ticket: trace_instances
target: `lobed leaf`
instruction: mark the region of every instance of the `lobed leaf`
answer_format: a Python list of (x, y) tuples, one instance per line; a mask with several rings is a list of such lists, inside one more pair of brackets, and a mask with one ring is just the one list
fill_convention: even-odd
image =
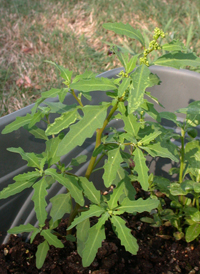
[(54, 138), (52, 138), (46, 142), (46, 147), (45, 154), (47, 158), (48, 164), (48, 166), (50, 166), (56, 163), (60, 160), (60, 157), (56, 155), (57, 150), (58, 146), (61, 141), (61, 138), (58, 136)]
[(184, 45), (183, 43), (178, 40), (174, 40), (170, 42), (162, 45), (162, 49), (166, 51), (187, 51), (187, 49)]
[(28, 223), (29, 224), (21, 225), (17, 226), (12, 228), (8, 230), (8, 233), (13, 234), (18, 234), (28, 232), (36, 231), (36, 230), (38, 231), (39, 229), (34, 227), (34, 226)]
[(46, 209), (47, 203), (45, 199), (46, 195), (48, 194), (46, 189), (48, 186), (47, 182), (46, 181), (44, 176), (41, 180), (34, 184), (33, 189), (34, 187), (34, 193), (32, 197), (32, 199), (34, 203), (34, 209), (36, 213), (37, 219), (39, 223), (39, 225), (43, 226), (45, 225), (45, 221), (47, 217), (47, 213)]
[(121, 244), (124, 245), (125, 249), (134, 255), (136, 255), (139, 247), (138, 246), (137, 241), (133, 235), (132, 236), (131, 231), (130, 229), (126, 227), (125, 223), (127, 223), (120, 217), (116, 216), (112, 216), (111, 221), (111, 222), (114, 226), (115, 227), (115, 231), (118, 237), (121, 240)]
[(46, 230), (41, 230), (43, 231), (39, 234), (42, 236), (43, 236), (50, 246), (51, 245), (52, 245), (56, 247), (57, 248), (63, 248), (64, 246), (62, 242), (60, 242), (62, 241), (58, 239), (57, 236), (53, 235), (50, 229), (44, 229)]
[(144, 156), (142, 150), (137, 147), (134, 152), (133, 154), (134, 156), (134, 161), (135, 165), (134, 169), (138, 174), (138, 180), (141, 185), (143, 189), (147, 191), (149, 186), (148, 179), (148, 170), (149, 170), (146, 164), (146, 158)]
[(133, 201), (126, 197), (122, 202), (121, 205), (117, 208), (121, 211), (125, 212), (132, 213), (136, 212), (141, 213), (145, 211), (149, 212), (153, 209), (157, 208), (160, 202), (157, 200), (149, 198), (145, 200), (144, 200), (141, 198), (138, 199)]
[(88, 105), (82, 108), (83, 112), (84, 112), (84, 116), (79, 122), (75, 124), (70, 127), (70, 132), (66, 135), (58, 146), (57, 155), (61, 156), (68, 153), (69, 152), (78, 145), (78, 147), (82, 145), (86, 138), (91, 138), (97, 128), (101, 128), (106, 117), (107, 111), (107, 109), (110, 104), (106, 104), (102, 106), (92, 106)]
[(86, 267), (90, 265), (93, 261), (95, 257), (99, 247), (101, 247), (102, 243), (102, 241), (106, 238), (105, 231), (104, 227), (96, 228), (96, 225), (95, 225), (89, 229), (89, 234), (86, 242), (85, 243), (85, 247), (83, 250), (83, 254), (82, 261), (83, 267)]
[(84, 193), (85, 197), (87, 197), (90, 201), (91, 202), (99, 205), (100, 203), (100, 199), (101, 195), (100, 191), (96, 189), (93, 183), (89, 181), (86, 177), (79, 177), (79, 181)]
[(117, 173), (118, 168), (119, 170), (120, 164), (122, 161), (123, 163), (123, 159), (121, 156), (119, 147), (108, 152), (108, 161), (105, 163), (104, 168), (104, 172), (103, 176), (104, 184), (107, 188), (108, 187), (112, 185), (113, 181), (116, 177)]
[(49, 249), (49, 246), (47, 241), (43, 241), (45, 242), (40, 243), (37, 248), (36, 257), (36, 266), (39, 270), (43, 265), (45, 260)]
[(148, 145), (150, 142), (155, 140), (156, 138), (157, 137), (163, 132), (155, 130), (154, 132), (149, 134), (150, 135), (147, 135), (139, 141), (142, 142), (143, 145)]
[(62, 174), (58, 174), (55, 169), (50, 168), (50, 169), (45, 170), (45, 174), (48, 175), (49, 175), (61, 184), (67, 188), (70, 193), (70, 194), (74, 199), (76, 202), (82, 206), (84, 205), (84, 200), (82, 192), (82, 188), (80, 186), (76, 177), (68, 175), (65, 178)]
[(17, 117), (16, 120), (11, 123), (7, 125), (6, 126), (1, 133), (4, 134), (6, 134), (14, 131), (15, 130), (19, 129), (19, 128), (29, 124), (32, 118), (32, 115), (28, 113), (26, 116), (21, 117)]
[(148, 85), (147, 79), (150, 73), (150, 71), (147, 66), (146, 66), (143, 64), (136, 68), (136, 70), (130, 75), (132, 79), (133, 83), (130, 87), (128, 101), (128, 112), (129, 114), (132, 113), (139, 108), (139, 107), (143, 101), (145, 90)]
[(127, 36), (134, 39), (138, 40), (144, 47), (145, 44), (144, 39), (140, 31), (139, 30), (135, 30), (130, 24), (124, 24), (120, 22), (121, 23), (104, 23), (103, 26), (105, 29), (113, 31), (118, 34)]
[(94, 216), (98, 217), (103, 213), (105, 212), (105, 209), (99, 206), (95, 205), (91, 205), (88, 211), (82, 212), (80, 216), (75, 218), (71, 225), (69, 226), (67, 230), (69, 230), (74, 227), (78, 224), (89, 218)]
[(68, 194), (59, 194), (51, 198), (50, 201), (52, 203), (52, 207), (50, 213), (51, 218), (52, 216), (53, 222), (54, 222), (61, 219), (64, 215), (64, 214), (72, 212), (71, 211), (71, 206), (72, 208), (71, 201), (70, 193), (66, 193)]

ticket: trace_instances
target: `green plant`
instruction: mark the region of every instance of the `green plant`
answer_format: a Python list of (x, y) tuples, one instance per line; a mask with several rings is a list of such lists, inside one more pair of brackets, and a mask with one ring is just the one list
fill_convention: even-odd
[[(135, 199), (136, 192), (133, 186), (132, 181), (138, 181), (146, 192), (152, 184), (152, 175), (148, 173), (149, 169), (146, 162), (146, 156), (169, 158), (174, 162), (179, 162), (179, 148), (170, 140), (180, 137), (172, 131), (165, 128), (160, 124), (162, 118), (174, 117), (172, 113), (165, 113), (159, 114), (152, 103), (145, 98), (149, 98), (159, 104), (158, 100), (145, 89), (160, 84), (159, 78), (150, 71), (148, 67), (154, 64), (180, 68), (186, 66), (196, 67), (200, 65), (200, 59), (193, 53), (188, 53), (182, 42), (175, 41), (161, 45), (161, 39), (166, 35), (156, 27), (153, 39), (141, 53), (132, 56), (128, 50), (115, 45), (112, 49), (125, 69), (120, 72), (116, 79), (97, 78), (93, 72), (88, 71), (72, 79), (73, 72), (50, 61), (60, 71), (60, 75), (64, 80), (65, 87), (60, 89), (53, 88), (43, 93), (34, 106), (31, 113), (23, 117), (19, 117), (2, 131), (3, 135), (24, 126), (34, 137), (46, 141), (46, 149), (42, 154), (28, 153), (24, 152), (22, 148), (8, 148), (9, 151), (20, 154), (23, 159), (27, 161), (27, 165), (35, 170), (14, 177), (15, 182), (4, 189), (0, 193), (0, 199), (4, 199), (30, 187), (34, 189), (33, 201), (39, 227), (34, 227), (30, 224), (23, 225), (10, 229), (9, 233), (33, 232), (30, 239), (31, 243), (38, 233), (45, 238), (39, 246), (36, 255), (36, 264), (38, 268), (42, 267), (50, 244), (58, 248), (63, 248), (62, 236), (58, 236), (55, 230), (65, 213), (69, 213), (68, 229), (66, 235), (67, 239), (74, 240), (74, 226), (76, 229), (77, 251), (82, 258), (83, 266), (89, 266), (94, 259), (97, 251), (105, 237), (105, 222), (110, 221), (114, 231), (127, 251), (136, 254), (138, 249), (137, 241), (126, 226), (124, 220), (119, 216), (126, 212), (132, 214), (145, 211), (149, 212), (160, 206), (160, 201), (152, 194), (150, 198), (144, 199)], [(91, 138), (95, 134), (96, 136), (95, 147), (84, 177), (73, 174), (73, 166), (80, 165), (86, 161), (86, 157), (82, 156), (72, 160), (67, 167), (62, 162), (61, 157), (84, 143), (87, 138)], [(128, 24), (116, 23), (108, 23), (103, 25), (107, 30), (111, 30), (120, 35), (125, 35), (138, 41), (144, 47), (144, 39), (141, 33), (133, 28)], [(52, 208), (50, 212), (50, 220), (47, 227), (45, 223), (48, 215), (46, 208), (47, 204), (45, 198), (48, 190), (56, 181), (65, 187), (67, 193), (58, 195), (51, 198)], [(100, 167), (104, 170), (103, 177), (104, 185), (108, 189), (108, 193), (104, 195), (94, 187), (94, 182), (89, 181), (91, 173), (97, 170), (96, 166), (104, 158), (104, 164)], [(99, 105), (83, 104), (83, 97), (90, 101), (95, 90), (107, 95), (106, 101), (102, 101)], [(109, 127), (109, 122), (114, 119), (120, 119), (125, 124), (122, 132)], [(149, 57), (152, 51), (158, 50), (169, 51), (152, 62)], [(194, 124), (198, 102), (190, 105), (191, 115), (190, 119)], [(66, 95), (74, 97), (76, 103), (71, 105), (62, 104)], [(45, 130), (38, 127), (37, 123), (42, 120), (47, 125)], [(97, 223), (90, 227), (90, 217), (98, 217)], [(53, 103), (44, 100), (58, 96), (59, 102)], [(60, 116), (51, 121), (52, 112)], [(181, 158), (181, 177), (183, 177), (183, 162)], [(85, 197), (91, 202), (85, 207)], [(145, 119), (146, 116), (152, 117), (150, 121)], [(69, 132), (64, 131), (69, 128)], [(181, 149), (181, 157), (183, 153)]]

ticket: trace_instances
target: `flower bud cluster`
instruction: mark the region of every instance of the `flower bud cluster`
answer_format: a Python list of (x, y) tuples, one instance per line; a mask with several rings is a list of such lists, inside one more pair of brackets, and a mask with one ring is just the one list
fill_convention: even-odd
[(122, 70), (119, 74), (119, 76), (122, 76), (124, 78), (128, 78), (129, 77), (128, 73), (127, 73), (123, 71)]
[(149, 45), (148, 49), (145, 48), (143, 53), (143, 57), (140, 58), (140, 64), (146, 64), (144, 65), (149, 66), (149, 63), (147, 59), (148, 54), (154, 50), (160, 50), (161, 48), (161, 47), (157, 41), (157, 40), (159, 37), (163, 38), (165, 37), (165, 33), (163, 31), (156, 27), (154, 30), (154, 34), (153, 39), (149, 44)]

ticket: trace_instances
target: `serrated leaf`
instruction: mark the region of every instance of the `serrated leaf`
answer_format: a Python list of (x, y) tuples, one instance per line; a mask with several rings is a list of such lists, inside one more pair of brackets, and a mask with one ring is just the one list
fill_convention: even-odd
[(45, 131), (41, 129), (36, 127), (35, 125), (34, 127), (30, 128), (32, 129), (28, 131), (33, 135), (34, 135), (35, 138), (46, 140), (49, 140), (47, 136), (45, 135)]
[(139, 65), (141, 66), (137, 67), (135, 71), (130, 75), (132, 79), (133, 83), (130, 87), (128, 101), (128, 112), (129, 114), (132, 113), (139, 108), (139, 107), (143, 101), (146, 87), (148, 86), (148, 84), (147, 80), (150, 73), (150, 70), (144, 65)]
[(121, 156), (119, 148), (117, 148), (108, 152), (108, 161), (105, 163), (104, 168), (103, 181), (104, 179), (104, 185), (107, 187), (111, 186), (113, 181), (116, 177), (117, 173), (118, 168), (119, 170), (120, 164), (122, 161), (123, 163), (123, 159)]
[(184, 45), (183, 43), (178, 40), (174, 40), (170, 42), (162, 45), (162, 49), (168, 51), (186, 51), (187, 49)]
[(6, 187), (0, 192), (0, 199), (4, 199), (11, 196), (21, 192), (25, 189), (31, 187), (34, 183), (36, 179), (34, 178), (35, 179), (31, 179), (28, 181), (23, 181), (25, 182), (19, 181), (18, 181), (12, 184), (10, 184)]
[(148, 147), (140, 147), (149, 153), (152, 157), (157, 157), (168, 158), (172, 160), (172, 161), (179, 162), (179, 159), (174, 155), (166, 148), (161, 146), (160, 143), (158, 143), (154, 144), (148, 145)]
[(200, 232), (200, 224), (196, 223), (198, 224), (194, 224), (190, 226), (186, 229), (186, 233), (185, 236), (186, 242), (190, 242), (197, 238), (199, 236)]
[(57, 248), (63, 248), (64, 246), (62, 242), (60, 242), (62, 241), (58, 239), (57, 236), (56, 236), (52, 234), (50, 229), (44, 229), (46, 230), (41, 230), (43, 231), (39, 234), (42, 236), (43, 236), (50, 246), (51, 245), (52, 245), (56, 247)]
[(139, 141), (141, 141), (143, 145), (147, 145), (152, 141), (156, 139), (156, 137), (158, 137), (162, 132), (161, 131), (157, 131), (155, 130), (154, 132), (149, 134), (150, 135), (147, 135), (143, 138)]
[(21, 147), (15, 148), (16, 147), (11, 147), (6, 149), (11, 152), (18, 153), (21, 155), (22, 159), (27, 161), (28, 162), (27, 166), (32, 167), (36, 167), (40, 169), (40, 163), (38, 158), (35, 153), (28, 153), (24, 152), (24, 151)]
[[(147, 87), (152, 87), (156, 85), (159, 85), (161, 83), (160, 79), (156, 74), (150, 73), (148, 78), (147, 79)], [(150, 93), (151, 94), (150, 92), (145, 92), (148, 94)], [(152, 98), (154, 98), (153, 95)]]
[(136, 148), (133, 154), (134, 156), (134, 161), (135, 165), (134, 169), (138, 174), (138, 180), (144, 190), (147, 191), (149, 186), (148, 179), (148, 170), (149, 170), (146, 164), (146, 159), (143, 154), (141, 150), (138, 148)]
[(139, 248), (137, 242), (137, 241), (133, 235), (132, 237), (131, 230), (125, 226), (126, 222), (120, 217), (116, 216), (112, 216), (111, 221), (111, 222), (114, 226), (115, 227), (115, 231), (118, 237), (121, 241), (121, 244), (125, 247), (126, 251), (128, 251), (134, 255), (136, 255)]
[(15, 130), (19, 129), (19, 128), (29, 124), (32, 118), (32, 115), (28, 113), (26, 116), (21, 117), (17, 117), (15, 121), (7, 125), (6, 126), (1, 133), (4, 134), (6, 134), (14, 131)]
[(63, 214), (70, 213), (71, 211), (71, 200), (70, 193), (66, 193), (68, 194), (59, 194), (51, 198), (50, 201), (52, 203), (52, 207), (50, 213), (51, 218), (52, 216), (53, 222), (54, 222), (60, 219), (65, 215)]
[(78, 116), (76, 108), (75, 110), (68, 111), (67, 113), (63, 113), (60, 117), (56, 118), (54, 122), (48, 126), (45, 132), (47, 136), (55, 134), (57, 134), (61, 131), (69, 127), (69, 125), (70, 125), (75, 122)]
[(105, 212), (104, 212), (100, 218), (99, 217), (98, 221), (96, 225), (96, 229), (100, 229), (105, 223), (108, 219), (109, 219), (110, 215), (107, 211)]
[(104, 211), (105, 213), (105, 209), (99, 206), (95, 205), (91, 205), (88, 211), (82, 212), (80, 216), (75, 218), (71, 225), (70, 226), (67, 230), (69, 230), (78, 224), (89, 218), (94, 216), (99, 217)]
[(103, 91), (116, 90), (117, 87), (116, 86), (111, 79), (105, 78), (101, 77), (103, 78), (98, 78), (84, 79), (70, 85), (70, 88), (73, 89), (83, 92), (99, 91)]
[(40, 228), (39, 230), (38, 228), (34, 230), (31, 235), (30, 240), (31, 245), (33, 242), (33, 241), (38, 233), (40, 233)]
[(186, 66), (195, 67), (196, 67), (200, 66), (200, 58), (195, 55), (194, 53), (186, 53), (180, 52), (176, 52), (174, 53), (170, 53), (163, 55), (160, 57), (155, 61), (154, 62), (155, 65), (166, 66), (176, 68), (178, 69)]
[(138, 199), (133, 201), (126, 197), (122, 202), (120, 206), (117, 208), (121, 211), (125, 212), (132, 213), (136, 212), (141, 213), (145, 211), (149, 212), (153, 209), (157, 208), (160, 202), (161, 201), (149, 198), (145, 200), (144, 200), (141, 198)]
[(53, 88), (52, 89), (48, 90), (50, 91), (42, 92), (41, 96), (41, 100), (42, 98), (43, 100), (49, 98), (54, 98), (58, 96), (58, 95), (61, 91), (61, 89)]
[(124, 122), (125, 126), (124, 125), (124, 130), (129, 133), (136, 137), (140, 128), (141, 125), (137, 120), (136, 116), (132, 114), (127, 115), (129, 116), (123, 116), (122, 118)]
[(158, 122), (160, 122), (161, 118), (160, 120), (160, 116), (158, 112), (154, 107), (154, 104), (149, 102), (148, 102), (145, 98), (143, 102), (140, 106), (148, 115)]
[(130, 83), (130, 79), (128, 78), (123, 78), (121, 84), (119, 85), (118, 92), (118, 97), (121, 97), (128, 87), (129, 87)]
[(21, 225), (17, 226), (12, 228), (8, 230), (8, 233), (12, 234), (16, 234), (28, 232), (31, 232), (35, 230), (39, 230), (32, 225), (28, 223), (29, 224)]
[(77, 245), (77, 251), (78, 253), (82, 258), (83, 254), (83, 250), (85, 246), (85, 243), (88, 237), (88, 232), (90, 228), (90, 223), (89, 219), (87, 219), (77, 225), (76, 227)]
[(90, 201), (91, 202), (96, 204), (100, 204), (100, 199), (101, 195), (100, 191), (96, 189), (93, 183), (89, 181), (86, 177), (79, 177), (80, 184), (83, 190), (85, 197), (87, 197)]
[(113, 31), (118, 34), (127, 36), (134, 39), (138, 40), (144, 47), (145, 44), (144, 39), (140, 31), (139, 30), (135, 30), (130, 24), (124, 24), (120, 22), (121, 23), (104, 23), (103, 26), (105, 29)]
[(34, 202), (34, 209), (36, 213), (37, 219), (39, 221), (39, 225), (43, 226), (44, 224), (45, 226), (45, 221), (47, 217), (47, 213), (46, 209), (47, 203), (45, 199), (45, 198), (47, 195), (48, 194), (46, 189), (48, 186), (47, 182), (46, 181), (44, 176), (41, 180), (34, 184), (33, 189), (34, 187), (34, 193), (31, 200)]
[(95, 225), (89, 229), (89, 234), (87, 240), (85, 244), (85, 249), (84, 247), (83, 252), (82, 263), (83, 267), (86, 267), (90, 265), (93, 261), (95, 257), (99, 247), (101, 247), (102, 243), (102, 241), (106, 238), (104, 226), (98, 229), (97, 230), (96, 225)]
[(47, 169), (46, 171), (45, 169), (45, 174), (48, 175), (49, 175), (59, 182), (61, 184), (67, 188), (70, 193), (70, 194), (79, 205), (83, 206), (84, 204), (84, 200), (82, 192), (82, 188), (80, 186), (78, 182), (78, 179), (73, 176), (67, 175), (65, 178), (62, 174), (58, 174), (55, 169)]
[(106, 117), (108, 104), (107, 104), (103, 106), (92, 106), (88, 105), (82, 108), (82, 109), (84, 113), (84, 117), (77, 123), (71, 126), (70, 129), (69, 133), (65, 136), (61, 142), (58, 147), (57, 155), (61, 156), (68, 153), (69, 152), (78, 145), (78, 147), (82, 145), (86, 138), (91, 138), (97, 128), (101, 128)]
[(43, 265), (45, 260), (49, 249), (49, 245), (48, 245), (47, 241), (43, 241), (45, 242), (40, 243), (37, 248), (36, 257), (36, 266), (39, 270)]
[(37, 112), (32, 115), (32, 118), (29, 123), (28, 126), (29, 130), (31, 128), (44, 117), (45, 113), (41, 112), (43, 111), (38, 110)]
[(118, 202), (121, 195), (123, 195), (124, 183), (122, 180), (115, 189), (114, 187), (112, 194), (110, 195), (110, 199), (107, 203), (110, 209), (113, 209), (118, 206)]

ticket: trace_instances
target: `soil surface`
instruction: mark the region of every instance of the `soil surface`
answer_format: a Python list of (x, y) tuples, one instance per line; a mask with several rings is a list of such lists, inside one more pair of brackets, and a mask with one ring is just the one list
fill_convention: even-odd
[[(164, 226), (159, 228), (151, 227), (149, 224), (141, 222), (140, 217), (149, 216), (149, 212), (135, 215), (130, 214), (125, 214), (120, 216), (126, 221), (126, 225), (132, 230), (132, 234), (136, 237), (139, 247), (138, 255), (133, 255), (125, 251), (125, 247), (121, 246), (120, 241), (113, 232), (110, 221), (107, 221), (105, 225), (106, 231), (106, 240), (102, 243), (102, 247), (99, 249), (95, 259), (91, 266), (86, 268), (82, 267), (81, 259), (76, 250), (76, 243), (65, 240), (62, 241), (65, 247), (61, 249), (51, 246), (44, 264), (42, 268), (38, 270), (35, 265), (35, 254), (39, 243), (43, 241), (43, 237), (37, 235), (32, 245), (22, 237), (12, 235), (8, 243), (0, 246), (0, 274), (6, 274), (10, 273), (19, 274), (25, 274), (29, 273), (34, 274), (70, 274), (74, 273), (89, 274), (120, 274), (131, 273), (136, 274), (140, 273), (145, 274), (177, 274), (181, 273), (194, 274), (200, 274), (200, 239), (187, 244), (184, 240), (176, 241), (173, 236), (174, 229), (170, 226)], [(66, 235), (67, 219), (63, 219), (59, 225), (57, 232), (64, 236)], [(137, 191), (136, 198), (142, 197), (146, 199), (148, 195), (136, 185), (134, 185)], [(91, 226), (97, 222), (97, 218), (91, 218)]]

